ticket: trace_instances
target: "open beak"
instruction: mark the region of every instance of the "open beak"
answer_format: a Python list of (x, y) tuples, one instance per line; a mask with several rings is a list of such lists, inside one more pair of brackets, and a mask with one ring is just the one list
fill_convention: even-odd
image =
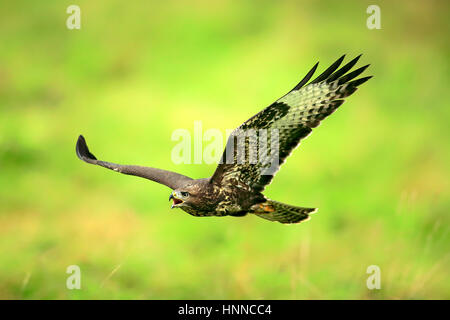
[(171, 209), (175, 208), (177, 206), (182, 203), (184, 202), (182, 200), (175, 197), (173, 193), (169, 196), (169, 201), (172, 200), (173, 200), (173, 205), (172, 203)]

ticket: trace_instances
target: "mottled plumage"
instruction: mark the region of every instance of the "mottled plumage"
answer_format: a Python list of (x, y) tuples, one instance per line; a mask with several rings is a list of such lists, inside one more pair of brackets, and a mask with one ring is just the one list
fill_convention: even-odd
[[(257, 114), (246, 121), (230, 135), (221, 161), (212, 177), (197, 180), (172, 172), (148, 167), (121, 165), (97, 160), (89, 151), (83, 136), (79, 137), (76, 149), (78, 157), (86, 162), (98, 165), (126, 174), (140, 176), (165, 185), (174, 190), (169, 199), (173, 200), (172, 208), (178, 207), (194, 216), (243, 216), (250, 213), (265, 219), (285, 223), (296, 223), (308, 218), (316, 209), (291, 206), (268, 199), (261, 193), (271, 181), (281, 165), (300, 141), (311, 133), (313, 128), (317, 127), (323, 119), (335, 111), (344, 101), (343, 99), (356, 91), (357, 87), (372, 77), (365, 77), (353, 80), (369, 66), (367, 65), (348, 73), (360, 58), (360, 55), (339, 69), (344, 57), (344, 55), (315, 79), (309, 82), (319, 64), (316, 64), (308, 73), (291, 91)], [(259, 141), (269, 141), (263, 144)]]

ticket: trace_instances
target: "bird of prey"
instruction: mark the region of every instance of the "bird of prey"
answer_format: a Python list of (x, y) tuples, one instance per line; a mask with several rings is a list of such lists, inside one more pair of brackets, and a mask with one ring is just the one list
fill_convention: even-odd
[[(298, 207), (270, 200), (261, 193), (270, 182), (281, 165), (300, 141), (309, 135), (313, 128), (317, 127), (321, 121), (332, 113), (344, 102), (344, 98), (354, 93), (360, 85), (369, 80), (371, 76), (356, 79), (369, 65), (364, 66), (350, 72), (361, 56), (359, 56), (339, 68), (344, 59), (345, 55), (340, 58), (315, 79), (309, 82), (317, 68), (318, 62), (295, 87), (285, 95), (246, 121), (231, 134), (221, 160), (212, 176), (208, 178), (195, 179), (173, 172), (155, 168), (132, 165), (122, 165), (99, 160), (90, 152), (82, 135), (79, 136), (76, 146), (76, 152), (79, 158), (88, 163), (98, 165), (124, 174), (142, 177), (165, 185), (172, 189), (169, 199), (173, 201), (172, 208), (180, 208), (192, 216), (243, 216), (249, 213), (268, 220), (287, 224), (300, 222), (307, 219), (311, 213), (315, 212), (317, 208)], [(264, 129), (268, 142), (265, 146), (245, 134), (251, 131), (262, 136)], [(239, 148), (228, 148), (239, 140), (244, 142), (244, 152), (239, 153)], [(249, 157), (251, 151), (255, 151), (264, 160), (252, 161)], [(262, 169), (273, 168), (267, 172)]]

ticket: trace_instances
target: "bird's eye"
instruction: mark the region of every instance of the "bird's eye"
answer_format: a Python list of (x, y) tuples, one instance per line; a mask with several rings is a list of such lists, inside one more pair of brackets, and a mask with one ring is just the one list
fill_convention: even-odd
[(181, 192), (181, 195), (184, 197), (188, 197), (189, 195), (189, 193), (187, 192)]

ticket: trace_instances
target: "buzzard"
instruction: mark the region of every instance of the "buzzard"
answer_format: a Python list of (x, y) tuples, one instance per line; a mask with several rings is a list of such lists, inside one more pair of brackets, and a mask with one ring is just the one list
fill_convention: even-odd
[[(369, 80), (372, 76), (356, 78), (370, 65), (364, 66), (350, 72), (361, 56), (359, 56), (339, 68), (344, 59), (345, 55), (340, 58), (315, 79), (309, 82), (317, 68), (318, 62), (295, 87), (281, 98), (246, 121), (231, 134), (227, 142), (227, 146), (213, 175), (209, 178), (195, 179), (173, 172), (155, 168), (132, 165), (122, 165), (98, 160), (89, 150), (83, 135), (79, 136), (76, 146), (76, 152), (79, 158), (88, 163), (98, 165), (124, 174), (142, 177), (165, 185), (172, 189), (169, 199), (173, 201), (172, 208), (180, 208), (192, 216), (243, 216), (249, 213), (268, 220), (287, 224), (301, 222), (307, 218), (318, 209), (293, 206), (268, 199), (261, 193), (270, 182), (281, 165), (300, 141), (309, 135), (313, 128), (317, 127), (321, 121), (332, 113), (344, 102), (344, 98), (354, 93), (360, 85)], [(258, 137), (264, 136), (268, 142), (264, 145), (250, 136), (247, 132), (251, 132)], [(260, 157), (257, 162), (250, 158), (251, 152), (256, 152)], [(233, 148), (239, 139), (242, 148)]]

